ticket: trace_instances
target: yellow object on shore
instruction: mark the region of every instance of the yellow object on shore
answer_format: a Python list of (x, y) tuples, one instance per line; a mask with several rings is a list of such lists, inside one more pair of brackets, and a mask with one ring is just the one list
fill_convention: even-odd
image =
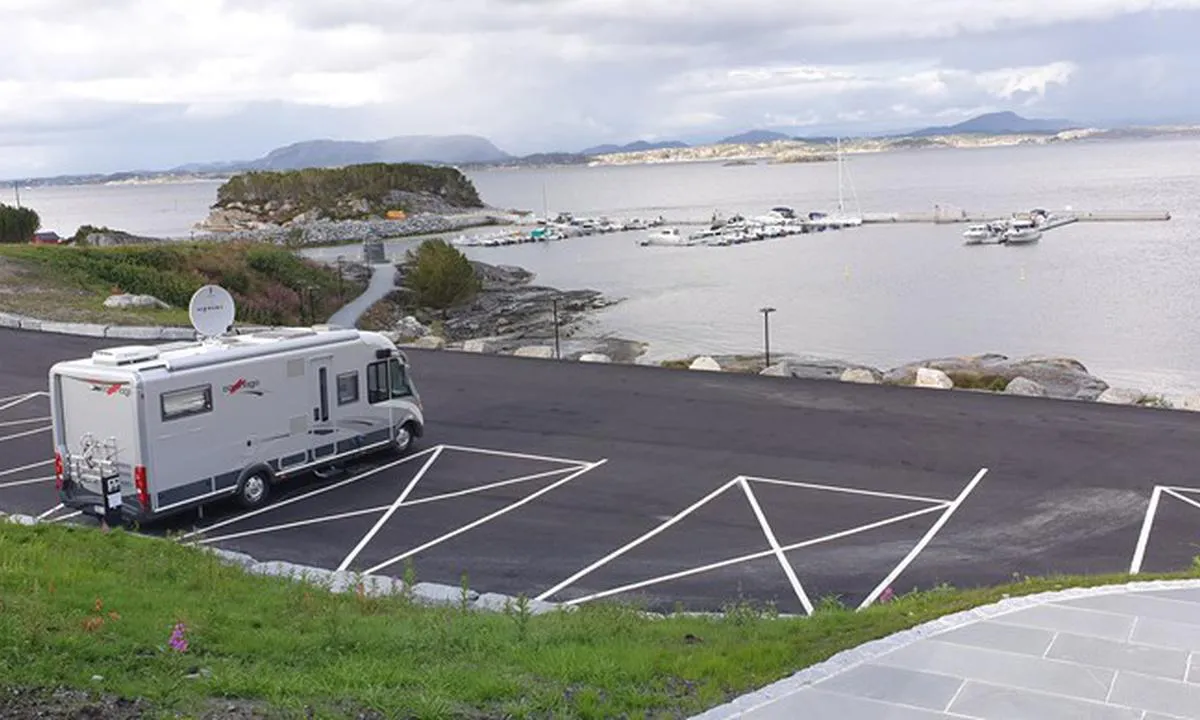
[(386, 212), (386, 219), (401, 220), (406, 219), (407, 215), (406, 211), (398, 210), (390, 210)]

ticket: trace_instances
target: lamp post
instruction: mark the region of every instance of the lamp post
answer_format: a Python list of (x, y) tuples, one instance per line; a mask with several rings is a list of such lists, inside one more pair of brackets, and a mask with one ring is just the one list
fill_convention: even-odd
[(552, 299), (555, 349), (555, 360), (561, 359), (560, 350), (560, 334), (559, 327), (558, 304), (558, 297), (554, 296)]
[(764, 368), (770, 368), (770, 346), (769, 323), (769, 314), (777, 310), (772, 307), (764, 307), (759, 309), (763, 316), (764, 326), (763, 330), (764, 334)]

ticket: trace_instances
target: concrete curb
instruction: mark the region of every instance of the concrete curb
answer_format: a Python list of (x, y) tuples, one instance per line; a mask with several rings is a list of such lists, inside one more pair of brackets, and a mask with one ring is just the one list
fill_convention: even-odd
[(1185, 589), (1200, 589), (1200, 580), (1135, 582), (1091, 588), (1075, 588), (1001, 600), (994, 604), (946, 616), (875, 641), (839, 653), (827, 660), (758, 690), (739, 697), (732, 701), (691, 717), (690, 720), (728, 720), (740, 717), (822, 681), (889, 653), (925, 639), (977, 622), (987, 620), (1036, 606), (1065, 600), (1122, 593)]
[[(260, 561), (248, 554), (209, 547), (183, 543), (217, 557), (224, 564), (240, 568), (249, 574), (281, 578), (303, 583), (335, 593), (359, 592), (370, 597), (407, 596), (419, 604), (430, 606), (457, 606), (481, 612), (508, 613), (525, 613), (536, 616), (558, 611), (571, 612), (575, 607), (528, 598), (524, 599), (496, 593), (482, 593), (468, 588), (425, 582), (418, 582), (409, 587), (402, 580), (387, 576), (369, 575), (347, 571), (334, 571), (282, 561)], [(32, 515), (0, 513), (0, 521), (25, 526), (35, 526), (42, 523)], [(136, 533), (137, 537), (154, 540), (166, 539)]]
[(196, 334), (193, 329), (181, 327), (108, 325), (86, 323), (64, 322), (45, 320), (17, 314), (0, 312), (0, 328), (17, 329), (29, 331), (88, 337), (139, 340), (193, 340)]

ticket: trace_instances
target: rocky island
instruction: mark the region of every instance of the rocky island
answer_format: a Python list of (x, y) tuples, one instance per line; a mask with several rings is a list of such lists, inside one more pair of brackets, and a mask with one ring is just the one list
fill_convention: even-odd
[(410, 163), (370, 163), (336, 168), (311, 168), (283, 171), (255, 171), (236, 175), (220, 186), (209, 216), (194, 227), (207, 235), (196, 240), (253, 240), (293, 246), (325, 245), (450, 232), (465, 228), (514, 222), (513, 214), (487, 207), (471, 181), (457, 169)]

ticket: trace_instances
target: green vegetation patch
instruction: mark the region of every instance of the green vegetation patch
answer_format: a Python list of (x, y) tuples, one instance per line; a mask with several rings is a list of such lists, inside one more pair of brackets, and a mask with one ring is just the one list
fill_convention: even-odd
[(0, 243), (29, 243), (41, 225), (40, 217), (36, 211), (26, 207), (17, 207), (0, 204)]
[[(997, 601), (1005, 596), (1125, 581), (1125, 576), (1026, 580), (1002, 588), (962, 591), (945, 588), (903, 596), (856, 614), (827, 599), (812, 618), (783, 619), (766, 609), (734, 600), (723, 617), (647, 618), (631, 605), (585, 604), (575, 611), (533, 616), (519, 605), (504, 613), (482, 613), (462, 606), (421, 607), (403, 594), (380, 599), (354, 592), (334, 594), (312, 585), (249, 574), (193, 547), (114, 531), (107, 534), (68, 525), (0, 525), (0, 689), (69, 687), (146, 700), (162, 712), (192, 713), (219, 703), (272, 708), (282, 716), (355, 717), (373, 711), (392, 717), (455, 718), (548, 718), (677, 717), (694, 714), (785, 677), (841, 651), (945, 615)], [(1200, 576), (1197, 571), (1145, 579)], [(407, 580), (419, 580), (419, 569), (408, 567)]]
[(263, 221), (280, 224), (290, 221), (300, 214), (315, 211), (322, 217), (336, 220), (357, 219), (382, 215), (390, 210), (407, 210), (404, 193), (430, 194), (458, 208), (480, 208), (483, 204), (473, 183), (457, 169), (408, 163), (369, 163), (337, 168), (315, 168), (287, 171), (258, 171), (236, 175), (218, 188), (215, 207), (245, 210), (259, 215)]
[(324, 320), (363, 289), (361, 283), (339, 280), (336, 270), (299, 256), (285, 248), (263, 243), (187, 243), (116, 247), (26, 246), (0, 247), (0, 258), (18, 262), (36, 272), (24, 282), (34, 290), (72, 290), (72, 304), (87, 304), (99, 314), (108, 295), (126, 293), (153, 296), (172, 306), (172, 311), (158, 311), (156, 319), (187, 326), (187, 307), (193, 293), (204, 284), (217, 283), (230, 291), (237, 304), (237, 320), (244, 323), (270, 325), (310, 324)]

